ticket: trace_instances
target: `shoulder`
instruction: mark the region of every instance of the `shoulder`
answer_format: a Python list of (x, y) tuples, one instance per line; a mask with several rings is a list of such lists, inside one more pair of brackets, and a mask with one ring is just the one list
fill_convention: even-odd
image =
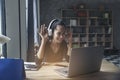
[(51, 42), (52, 41), (48, 40), (45, 45), (45, 48), (49, 48), (51, 43)]

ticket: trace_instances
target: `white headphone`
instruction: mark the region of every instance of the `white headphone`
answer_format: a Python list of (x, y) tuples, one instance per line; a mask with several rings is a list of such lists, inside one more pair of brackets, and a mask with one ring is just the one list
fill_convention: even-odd
[(48, 35), (51, 36), (52, 36), (52, 29), (51, 28), (52, 24), (58, 19), (53, 19), (49, 24), (47, 31), (48, 29)]

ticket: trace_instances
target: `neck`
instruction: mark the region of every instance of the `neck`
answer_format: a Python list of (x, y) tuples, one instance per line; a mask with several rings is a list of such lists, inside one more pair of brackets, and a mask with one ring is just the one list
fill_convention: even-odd
[(52, 44), (51, 42), (52, 46), (56, 46), (56, 47), (60, 46), (60, 43), (55, 42), (57, 41), (52, 40)]

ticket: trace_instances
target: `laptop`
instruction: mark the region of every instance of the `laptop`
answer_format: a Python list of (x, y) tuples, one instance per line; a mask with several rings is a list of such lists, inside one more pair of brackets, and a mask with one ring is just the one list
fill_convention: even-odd
[(81, 75), (95, 72), (100, 71), (102, 60), (104, 51), (104, 47), (100, 46), (97, 46), (93, 47), (86, 47), (76, 48), (72, 48), (71, 54), (69, 62), (69, 66), (68, 67), (64, 67), (55, 69), (55, 71), (59, 73), (64, 76), (69, 77), (71, 77)]

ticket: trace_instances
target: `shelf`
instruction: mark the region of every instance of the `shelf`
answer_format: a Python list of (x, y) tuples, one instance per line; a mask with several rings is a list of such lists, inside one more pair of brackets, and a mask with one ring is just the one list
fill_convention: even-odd
[(112, 18), (112, 11), (109, 9), (102, 11), (100, 11), (96, 9), (77, 9), (76, 11), (72, 9), (62, 9), (61, 12), (62, 10), (61, 15), (61, 17), (65, 23), (67, 27), (67, 28), (71, 29), (71, 30), (73, 34), (72, 37), (73, 35), (73, 47), (78, 47), (95, 46), (104, 46), (106, 48), (112, 48), (113, 46), (113, 28), (112, 23), (113, 25)]

